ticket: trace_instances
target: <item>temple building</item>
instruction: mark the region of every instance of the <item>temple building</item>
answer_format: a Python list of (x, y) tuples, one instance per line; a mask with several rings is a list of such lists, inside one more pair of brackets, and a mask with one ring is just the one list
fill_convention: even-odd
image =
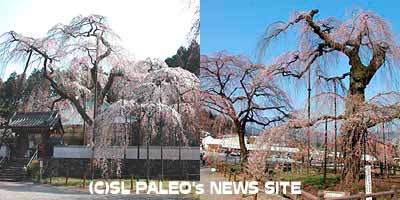
[(9, 127), (15, 134), (15, 145), (11, 149), (11, 156), (19, 158), (26, 158), (31, 157), (34, 152), (40, 147), (42, 151), (41, 152), (43, 157), (50, 157), (52, 154), (52, 150), (54, 145), (61, 144), (63, 143), (63, 138), (64, 130), (62, 124), (60, 115), (57, 112), (54, 111), (50, 112), (34, 112), (22, 113), (18, 112), (13, 115), (10, 120)]

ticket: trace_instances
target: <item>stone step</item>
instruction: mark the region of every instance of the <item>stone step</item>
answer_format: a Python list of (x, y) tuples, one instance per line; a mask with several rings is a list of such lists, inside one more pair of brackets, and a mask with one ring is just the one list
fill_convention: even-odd
[(7, 160), (6, 163), (18, 163), (23, 164), (28, 162), (28, 160), (14, 161), (16, 160)]
[(0, 170), (0, 174), (2, 172), (24, 172), (24, 170), (22, 169), (2, 169), (4, 170)]
[(23, 177), (0, 177), (0, 180), (16, 180), (14, 181), (23, 180), (26, 178), (22, 176)]
[(23, 167), (6, 167), (1, 169), (0, 170), (0, 171), (5, 170), (11, 169), (12, 170), (22, 170), (25, 168)]
[(16, 172), (20, 171), (24, 171), (24, 169), (22, 168), (7, 168), (5, 169), (1, 169), (0, 172), (5, 172), (14, 171), (18, 171)]
[(9, 174), (5, 175), (0, 175), (0, 178), (4, 178), (17, 177), (24, 177), (24, 175), (18, 174)]
[(25, 173), (18, 171), (19, 172), (14, 171), (16, 172), (9, 171), (7, 172), (0, 172), (0, 176), (4, 175), (17, 174), (21, 174), (21, 175), (25, 174)]
[(25, 171), (21, 170), (2, 170), (1, 172), (0, 170), (0, 174), (13, 173), (22, 173)]
[(0, 176), (0, 178), (15, 178), (13, 179), (19, 178), (23, 178), (26, 176), (15, 175), (11, 175), (9, 176)]
[(26, 159), (19, 159), (15, 160), (10, 160), (5, 163), (0, 170), (0, 181), (12, 181), (14, 182), (24, 180), (25, 176), (24, 165), (29, 161)]
[(12, 165), (14, 166), (5, 166), (1, 169), (14, 168), (23, 168), (24, 166), (25, 165), (19, 166), (20, 165), (16, 166)]
[(24, 168), (2, 168), (4, 169), (0, 169), (0, 171), (11, 171), (9, 170), (14, 171), (24, 171)]
[(0, 177), (11, 176), (24, 176), (24, 174), (16, 173), (8, 173), (6, 174), (0, 174)]
[(6, 168), (19, 167), (23, 167), (26, 165), (6, 165), (1, 168)]
[(19, 167), (17, 168), (6, 168), (0, 169), (0, 173), (2, 171), (11, 171), (9, 170), (14, 171), (24, 171), (24, 168), (23, 167)]
[(25, 178), (26, 177), (21, 177), (17, 176), (13, 177), (15, 176), (11, 176), (9, 177), (0, 177), (0, 180), (17, 180), (15, 181), (20, 180), (24, 180)]
[(0, 171), (0, 175), (9, 174), (24, 174), (24, 171)]
[(6, 164), (11, 164), (24, 165), (28, 163), (26, 162), (16, 162), (10, 161), (6, 161)]
[(14, 172), (12, 173), (0, 173), (0, 177), (5, 176), (12, 176), (17, 175), (18, 176), (22, 176), (26, 173)]
[(20, 179), (6, 178), (0, 178), (0, 181), (7, 182), (17, 182), (22, 180), (24, 179)]

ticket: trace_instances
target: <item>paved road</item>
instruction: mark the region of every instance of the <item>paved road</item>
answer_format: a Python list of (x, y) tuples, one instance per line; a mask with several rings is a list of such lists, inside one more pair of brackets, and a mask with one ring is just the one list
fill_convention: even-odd
[[(57, 200), (61, 199), (70, 200), (126, 200), (137, 200), (141, 199), (148, 200), (168, 199), (173, 200), (199, 200), (196, 198), (183, 196), (163, 195), (89, 195), (88, 191), (75, 189), (64, 187), (59, 187), (35, 184), (27, 182), (21, 182), (17, 183), (9, 182), (0, 182), (0, 200)], [(245, 199), (240, 195), (211, 195), (209, 189), (208, 191), (210, 181), (227, 181), (224, 177), (217, 173), (211, 172), (210, 168), (201, 168), (201, 183), (204, 184), (205, 194), (200, 195), (200, 200), (240, 200)], [(257, 199), (264, 199), (279, 200), (284, 198), (276, 196), (267, 196), (264, 194), (260, 194)]]
[(209, 187), (210, 189), (210, 184), (208, 184), (212, 181), (226, 181), (224, 177), (222, 176), (220, 176), (215, 173), (211, 172), (210, 168), (202, 168), (201, 170), (201, 174), (200, 179), (201, 177), (200, 183), (204, 184), (205, 192), (205, 193), (200, 196), (200, 200), (222, 200), (226, 199), (233, 200), (240, 200), (242, 199), (241, 195), (214, 195), (216, 194), (211, 195), (210, 192)]
[(138, 199), (150, 200), (167, 199), (174, 200), (172, 199), (183, 200), (195, 199), (197, 198), (184, 197), (165, 195), (90, 195), (86, 192), (82, 190), (72, 189), (64, 187), (46, 186), (30, 183), (22, 183), (4, 182), (0, 182), (0, 200), (58, 200), (62, 199), (69, 200), (126, 200), (140, 200)]

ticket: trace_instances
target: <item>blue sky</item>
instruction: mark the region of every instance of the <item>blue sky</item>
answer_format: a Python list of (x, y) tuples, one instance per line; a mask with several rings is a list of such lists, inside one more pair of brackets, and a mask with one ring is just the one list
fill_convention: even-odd
[(278, 0), (274, 1), (262, 0), (201, 0), (201, 18), (202, 22), (201, 33), (201, 38), (202, 42), (201, 49), (202, 54), (209, 54), (222, 49), (225, 49), (234, 54), (247, 54), (252, 55), (258, 40), (264, 29), (271, 23), (281, 20), (286, 21), (293, 11), (307, 11), (316, 8), (320, 10), (318, 17), (324, 18), (328, 16), (334, 16), (340, 18), (344, 17), (346, 13), (356, 8), (373, 11), (389, 21), (392, 25), (393, 29), (399, 38), (400, 30), (400, 1), (394, 0), (314, 0), (307, 1), (303, 0)]
[[(274, 1), (260, 0), (201, 0), (201, 18), (202, 22), (201, 33), (201, 53), (209, 55), (217, 51), (226, 50), (232, 54), (246, 54), (255, 60), (255, 49), (261, 35), (267, 26), (272, 23), (278, 21), (287, 21), (294, 11), (308, 11), (316, 8), (320, 11), (316, 18), (325, 18), (329, 16), (334, 16), (340, 19), (344, 19), (353, 9), (360, 9), (372, 11), (387, 20), (391, 25), (396, 37), (400, 40), (400, 1), (392, 0), (318, 0), (311, 1), (291, 0), (278, 0)], [(378, 76), (371, 81), (367, 91), (367, 97), (370, 97), (379, 92), (390, 90), (399, 90), (398, 84), (388, 83), (384, 76)], [(285, 49), (292, 48), (294, 39), (293, 34), (289, 33), (285, 38), (274, 45), (272, 50), (268, 52), (264, 62), (268, 63), (275, 56), (282, 54)], [(333, 74), (338, 75), (349, 69), (345, 59), (339, 61), (341, 67), (333, 69)], [(301, 94), (291, 94), (292, 98), (295, 102), (295, 106), (300, 106), (300, 104), (304, 104), (305, 96)]]

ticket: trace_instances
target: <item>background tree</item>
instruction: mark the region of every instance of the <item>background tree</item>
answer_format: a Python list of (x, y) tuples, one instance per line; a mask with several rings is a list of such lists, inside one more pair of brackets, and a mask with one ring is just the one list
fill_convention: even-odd
[[(41, 111), (45, 111), (49, 110), (48, 104), (51, 99), (49, 95), (50, 89), (49, 85), (44, 83), (47, 83), (39, 70), (34, 69), (32, 73), (28, 78), (23, 80), (24, 75), (17, 75), (15, 72), (10, 75), (5, 83), (0, 82), (0, 118), (2, 118), (0, 125), (2, 129), (0, 133), (0, 145), (9, 143), (13, 142), (13, 136), (7, 126), (8, 122), (8, 119), (12, 116), (14, 112), (24, 112)], [(17, 92), (20, 91), (20, 94)]]
[(17, 91), (17, 87), (19, 78), (18, 77), (16, 73), (12, 73), (9, 77), (5, 82), (0, 84), (0, 149), (3, 144), (6, 144), (12, 142), (13, 137), (11, 133), (8, 129), (7, 126), (9, 117), (10, 117), (14, 110), (14, 107), (16, 95), (15, 91)]
[(202, 56), (201, 61), (201, 72), (202, 100), (203, 104), (210, 110), (217, 113), (231, 121), (235, 125), (236, 134), (238, 135), (242, 160), (246, 160), (248, 151), (245, 142), (246, 128), (252, 125), (264, 127), (274, 125), (285, 120), (289, 115), (290, 107), (285, 93), (279, 89), (274, 80), (273, 73), (267, 70), (261, 65), (253, 64), (246, 56), (229, 56), (224, 52), (220, 52), (211, 57)]
[(17, 87), (18, 77), (16, 73), (14, 72), (15, 73), (11, 73), (7, 80), (3, 83), (1, 84), (0, 93), (0, 116), (4, 118), (8, 118), (12, 113), (11, 112), (12, 105), (16, 94), (15, 93)]
[(373, 78), (379, 73), (384, 73), (385, 77), (390, 77), (398, 65), (400, 57), (400, 49), (393, 35), (389, 25), (385, 20), (373, 13), (362, 11), (355, 11), (348, 20), (340, 20), (333, 17), (319, 20), (314, 19), (319, 10), (311, 10), (310, 12), (296, 13), (289, 22), (277, 22), (268, 27), (259, 45), (260, 57), (264, 54), (271, 41), (294, 26), (298, 26), (300, 35), (298, 42), (299, 50), (287, 52), (278, 58), (269, 68), (284, 76), (290, 76), (302, 79), (308, 71), (312, 70), (319, 73), (324, 72), (336, 64), (331, 56), (341, 56), (348, 60), (349, 68), (347, 72), (333, 76), (348, 78), (348, 93), (345, 101), (345, 111), (339, 116), (319, 116), (312, 120), (312, 123), (304, 123), (301, 127), (309, 126), (321, 119), (337, 119), (343, 120), (341, 127), (344, 164), (341, 175), (343, 181), (350, 184), (359, 178), (362, 139), (368, 128), (373, 127), (382, 122), (390, 121), (400, 117), (398, 100), (386, 104), (367, 102), (365, 96), (365, 90)]
[(50, 82), (43, 77), (43, 71), (35, 68), (29, 76), (24, 82), (22, 92), (22, 102), (21, 111), (27, 112), (48, 111), (55, 109), (54, 105), (60, 97), (54, 93), (50, 86)]
[(234, 124), (233, 126), (232, 121), (228, 120), (223, 116), (216, 112), (206, 108), (207, 107), (202, 107), (201, 111), (199, 111), (199, 115), (200, 125), (201, 130), (204, 131), (208, 132), (212, 137), (219, 137), (224, 135), (229, 134), (235, 133), (234, 128)]
[(170, 67), (180, 67), (189, 71), (193, 73), (197, 76), (199, 77), (200, 73), (200, 46), (197, 42), (196, 40), (193, 40), (188, 48), (186, 48), (182, 46), (178, 49), (176, 54), (173, 56), (166, 59), (165, 58), (165, 63)]

